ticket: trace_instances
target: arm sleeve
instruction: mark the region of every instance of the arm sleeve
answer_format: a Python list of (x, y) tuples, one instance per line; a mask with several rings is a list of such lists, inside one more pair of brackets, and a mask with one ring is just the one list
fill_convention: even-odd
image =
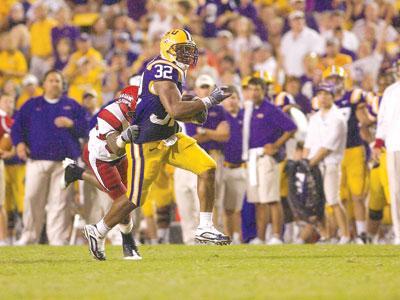
[(275, 107), (274, 118), (274, 123), (282, 130), (287, 132), (292, 131), (297, 129), (297, 127), (293, 120), (286, 114), (282, 111), (279, 108)]
[(79, 138), (81, 138), (88, 137), (89, 125), (89, 119), (88, 112), (81, 106), (77, 103), (76, 104), (76, 111), (74, 120), (74, 125), (72, 129), (73, 133)]
[(24, 104), (18, 112), (16, 113), (14, 123), (11, 129), (11, 135), (12, 141), (15, 146), (21, 142), (25, 142), (26, 138), (25, 127), (26, 129), (25, 123), (26, 125), (26, 118), (25, 113), (26, 115), (26, 110), (28, 109), (27, 104)]

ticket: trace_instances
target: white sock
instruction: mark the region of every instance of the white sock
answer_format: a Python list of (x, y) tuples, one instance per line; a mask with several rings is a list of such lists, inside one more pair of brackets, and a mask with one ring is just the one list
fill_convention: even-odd
[(356, 221), (356, 223), (357, 235), (361, 235), (361, 234), (366, 232), (366, 221)]
[(200, 220), (199, 227), (202, 228), (207, 227), (211, 227), (213, 225), (212, 218), (212, 212), (200, 212)]
[(104, 223), (104, 219), (101, 219), (96, 225), (98, 231), (102, 237), (105, 237), (107, 233), (112, 229), (110, 228)]
[(239, 232), (234, 232), (233, 235), (232, 239), (236, 241), (240, 241), (240, 236)]
[(133, 228), (133, 223), (131, 219), (128, 224), (119, 224), (119, 229), (122, 234), (127, 234), (131, 233), (131, 232)]

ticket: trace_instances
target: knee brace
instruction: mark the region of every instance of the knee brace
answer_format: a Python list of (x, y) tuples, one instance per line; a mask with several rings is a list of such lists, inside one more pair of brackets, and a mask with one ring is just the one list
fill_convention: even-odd
[(383, 210), (375, 210), (369, 209), (369, 217), (371, 220), (378, 221), (382, 220), (383, 216)]

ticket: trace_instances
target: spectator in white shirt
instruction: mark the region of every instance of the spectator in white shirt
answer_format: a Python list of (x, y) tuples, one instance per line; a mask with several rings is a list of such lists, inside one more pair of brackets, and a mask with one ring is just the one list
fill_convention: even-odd
[(378, 161), (383, 147), (386, 146), (387, 156), (387, 167), (389, 182), (389, 187), (391, 203), (391, 210), (393, 225), (393, 229), (395, 237), (394, 244), (400, 245), (400, 116), (400, 59), (397, 62), (397, 72), (398, 80), (387, 88), (384, 92), (379, 109), (377, 124), (376, 140), (373, 152), (373, 156), (376, 161)]
[(314, 52), (321, 54), (323, 53), (324, 45), (323, 39), (321, 37), (316, 31), (305, 26), (304, 13), (300, 11), (294, 11), (289, 15), (289, 19), (291, 30), (289, 31), (283, 36), (280, 49), (283, 57), (283, 62), (286, 73), (293, 76), (300, 77), (304, 74), (303, 58), (307, 53)]
[(340, 170), (346, 144), (347, 128), (346, 122), (339, 110), (334, 103), (334, 86), (330, 84), (324, 83), (317, 87), (317, 95), (319, 111), (311, 116), (305, 141), (303, 157), (309, 159), (310, 166), (319, 166), (322, 174), (324, 191), (327, 204), (332, 207), (334, 216), (340, 230), (341, 238), (338, 244), (346, 244), (350, 242), (350, 236), (344, 210), (340, 203)]

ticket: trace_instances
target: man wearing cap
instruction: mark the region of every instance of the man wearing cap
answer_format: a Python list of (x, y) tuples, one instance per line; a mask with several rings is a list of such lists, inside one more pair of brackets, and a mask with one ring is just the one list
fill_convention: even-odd
[[(306, 25), (310, 28), (318, 32), (319, 32), (319, 28), (318, 23), (313, 13), (313, 11), (306, 11), (306, 5), (305, 0), (290, 0), (290, 4), (292, 9), (304, 12)], [(286, 19), (285, 22), (283, 32), (285, 33), (290, 29), (288, 19)]]
[[(222, 153), (223, 147), (223, 143), (229, 139), (230, 134), (229, 125), (226, 119), (226, 113), (222, 106), (217, 105), (208, 110), (207, 121), (201, 126), (189, 123), (185, 125), (187, 134), (197, 140), (199, 144), (217, 163), (216, 176), (215, 174), (216, 184), (216, 201), (214, 207), (216, 211), (214, 214), (214, 218), (219, 221), (218, 216), (221, 210), (220, 185), (222, 175), (223, 157)], [(210, 75), (203, 74), (196, 79), (195, 86), (195, 93), (200, 97), (207, 97), (216, 86), (214, 79)]]
[(310, 167), (319, 166), (322, 174), (324, 191), (327, 204), (332, 207), (335, 220), (339, 227), (341, 236), (339, 244), (346, 244), (350, 242), (350, 236), (344, 210), (340, 202), (340, 182), (341, 164), (346, 146), (347, 124), (341, 112), (334, 103), (334, 85), (326, 83), (320, 85), (317, 90), (317, 97), (320, 110), (311, 116), (305, 141), (303, 157), (309, 160)]
[(250, 203), (256, 203), (256, 209), (257, 238), (252, 242), (256, 244), (261, 244), (265, 242), (265, 236), (267, 221), (267, 211), (270, 210), (271, 216), (273, 236), (269, 242), (270, 245), (282, 244), (281, 238), (283, 221), (282, 210), (280, 199), (280, 187), (279, 164), (283, 157), (282, 149), (285, 144), (293, 135), (297, 128), (295, 124), (288, 116), (275, 106), (271, 102), (265, 95), (265, 84), (264, 79), (253, 77), (248, 81), (248, 97), (253, 101), (248, 101), (245, 105), (245, 109), (243, 125), (243, 159), (247, 161), (247, 168), (248, 172), (247, 181), (247, 198)]
[(303, 58), (307, 53), (314, 52), (322, 55), (324, 46), (323, 40), (315, 30), (309, 28), (305, 25), (304, 14), (302, 11), (293, 11), (289, 16), (289, 21), (291, 30), (286, 33), (282, 38), (281, 43), (281, 50), (283, 57), (283, 63), (287, 74), (299, 77), (303, 75), (304, 71), (303, 62)]
[(377, 124), (377, 128), (376, 139), (374, 149), (374, 157), (378, 162), (383, 146), (386, 146), (387, 156), (387, 168), (389, 180), (389, 186), (391, 205), (391, 209), (395, 239), (394, 243), (400, 246), (400, 137), (400, 100), (400, 60), (397, 60), (396, 68), (398, 80), (390, 86), (384, 92), (379, 109)]

